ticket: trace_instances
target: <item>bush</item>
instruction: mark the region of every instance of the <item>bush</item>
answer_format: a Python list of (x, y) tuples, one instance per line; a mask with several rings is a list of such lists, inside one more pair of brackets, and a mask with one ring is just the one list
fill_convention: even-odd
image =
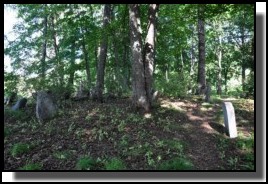
[(168, 81), (166, 79), (162, 78), (157, 79), (155, 85), (157, 90), (158, 90), (165, 95), (169, 96), (180, 97), (185, 97), (187, 93), (187, 85), (188, 87), (187, 77), (182, 75), (178, 75), (177, 73), (171, 73)]

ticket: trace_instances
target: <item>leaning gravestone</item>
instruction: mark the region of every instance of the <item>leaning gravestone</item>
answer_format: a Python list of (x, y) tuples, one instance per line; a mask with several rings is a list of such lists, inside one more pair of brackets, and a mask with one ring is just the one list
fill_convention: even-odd
[(36, 115), (39, 121), (42, 122), (47, 119), (52, 118), (55, 114), (56, 116), (57, 109), (56, 105), (53, 100), (51, 96), (46, 92), (44, 91), (39, 91), (41, 92), (37, 92), (37, 96), (36, 111)]
[(225, 127), (229, 134), (230, 138), (234, 138), (237, 137), (237, 130), (235, 116), (234, 108), (231, 102), (223, 102), (223, 106), (224, 120)]
[(24, 108), (27, 102), (27, 99), (25, 98), (21, 98), (23, 99), (18, 100), (16, 104), (13, 106), (12, 105), (12, 110), (16, 110)]

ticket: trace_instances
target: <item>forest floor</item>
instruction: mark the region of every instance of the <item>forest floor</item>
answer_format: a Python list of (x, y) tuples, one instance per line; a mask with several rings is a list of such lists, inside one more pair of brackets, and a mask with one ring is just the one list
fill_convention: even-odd
[(4, 170), (78, 170), (82, 169), (89, 170), (167, 170), (254, 170), (254, 101), (245, 99), (224, 99), (228, 101), (232, 101), (235, 111), (238, 134), (237, 138), (229, 139), (224, 130), (224, 122), (222, 108), (222, 100), (214, 98), (211, 103), (204, 103), (199, 97), (183, 98), (184, 99), (168, 98), (161, 98), (150, 114), (145, 114), (132, 108), (130, 99), (115, 99), (102, 103), (94, 102), (90, 100), (80, 101), (65, 101), (55, 118), (42, 124), (38, 122), (35, 116), (35, 105), (28, 105), (24, 111), (12, 112), (5, 108), (4, 127), (5, 134), (4, 143)]

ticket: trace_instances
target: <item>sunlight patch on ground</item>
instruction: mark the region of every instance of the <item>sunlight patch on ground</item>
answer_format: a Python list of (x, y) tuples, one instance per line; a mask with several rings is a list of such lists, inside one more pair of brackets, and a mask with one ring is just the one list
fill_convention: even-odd
[(210, 133), (214, 132), (214, 129), (207, 123), (209, 122), (204, 122), (204, 124), (203, 122), (201, 126), (205, 131), (206, 133)]
[(185, 112), (185, 110), (180, 107), (186, 107), (187, 105), (183, 102), (172, 102), (165, 100), (164, 99), (161, 103), (161, 107), (169, 108), (177, 110), (181, 112)]
[(186, 114), (189, 119), (189, 120), (194, 121), (198, 120), (202, 120), (204, 119), (198, 116), (193, 115), (192, 112), (187, 112), (187, 114)]
[(208, 111), (212, 111), (214, 109), (211, 107), (207, 108), (205, 107), (201, 107), (200, 110), (204, 112)]
[(92, 111), (87, 114), (90, 116), (98, 115), (96, 114), (99, 113), (98, 109), (93, 109)]
[(144, 115), (144, 119), (145, 117), (147, 119), (152, 117), (152, 114), (150, 113), (145, 113)]
[(238, 101), (239, 99), (233, 97), (230, 97), (226, 98), (222, 98), (222, 101)]

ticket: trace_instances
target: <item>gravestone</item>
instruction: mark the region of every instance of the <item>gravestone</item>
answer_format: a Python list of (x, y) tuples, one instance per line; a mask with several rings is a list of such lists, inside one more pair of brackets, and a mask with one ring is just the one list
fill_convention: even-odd
[(18, 100), (16, 104), (13, 106), (12, 105), (12, 110), (18, 110), (24, 108), (27, 102), (27, 99), (25, 98), (21, 98), (23, 99)]
[(223, 102), (223, 106), (224, 120), (225, 127), (227, 131), (229, 134), (230, 138), (234, 138), (237, 137), (237, 130), (235, 116), (234, 108), (231, 102)]
[(37, 96), (36, 111), (36, 115), (39, 121), (42, 122), (47, 119), (49, 119), (56, 115), (57, 109), (55, 102), (54, 102), (52, 97), (48, 93), (44, 91), (39, 91), (41, 92), (37, 92)]

